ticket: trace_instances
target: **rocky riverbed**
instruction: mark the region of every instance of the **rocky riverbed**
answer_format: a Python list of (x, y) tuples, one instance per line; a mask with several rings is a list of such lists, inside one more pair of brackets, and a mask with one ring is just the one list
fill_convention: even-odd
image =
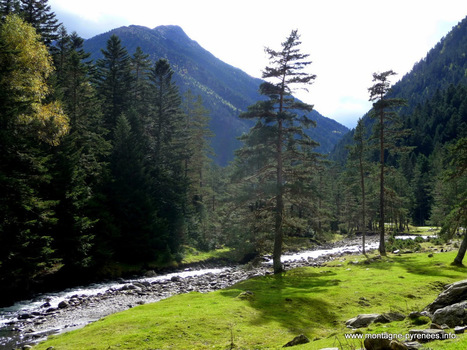
[[(243, 280), (272, 273), (270, 257), (264, 257), (263, 261), (254, 266), (250, 264), (244, 266), (226, 267), (212, 267), (201, 266), (197, 269), (189, 269), (161, 276), (149, 275), (127, 280), (120, 280), (98, 286), (78, 288), (53, 295), (43, 295), (33, 300), (20, 303), (18, 307), (0, 309), (0, 350), (9, 350), (18, 348), (41, 341), (51, 334), (63, 332), (78, 328), (113, 313), (125, 310), (134, 306), (157, 301), (178, 294), (195, 291), (205, 293), (228, 287)], [(324, 263), (344, 255), (357, 253), (361, 253), (361, 238), (354, 238), (323, 246), (311, 251), (284, 254), (283, 259), (285, 268), (289, 269), (303, 266), (320, 266)], [(367, 240), (367, 249), (374, 249), (377, 245), (377, 237), (369, 236)]]

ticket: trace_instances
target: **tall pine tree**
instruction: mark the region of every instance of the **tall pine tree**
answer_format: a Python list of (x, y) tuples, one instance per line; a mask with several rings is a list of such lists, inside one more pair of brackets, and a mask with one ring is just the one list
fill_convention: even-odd
[(293, 30), (283, 43), (281, 50), (276, 51), (267, 47), (265, 50), (269, 57), (271, 65), (266, 67), (262, 76), (269, 81), (260, 85), (260, 91), (267, 99), (249, 107), (247, 112), (241, 114), (240, 118), (256, 120), (256, 125), (251, 129), (249, 134), (244, 136), (245, 147), (239, 151), (238, 156), (247, 158), (256, 151), (264, 155), (261, 166), (254, 175), (266, 179), (273, 179), (274, 183), (271, 189), (272, 198), (266, 199), (267, 202), (273, 201), (274, 238), (273, 261), (274, 272), (278, 273), (283, 270), (281, 260), (284, 232), (286, 222), (284, 201), (286, 193), (291, 194), (291, 205), (299, 207), (304, 203), (297, 200), (307, 194), (306, 178), (309, 174), (310, 164), (314, 159), (311, 149), (317, 145), (304, 131), (315, 123), (304, 114), (299, 116), (300, 112), (310, 112), (313, 107), (295, 99), (292, 95), (294, 86), (298, 85), (302, 87), (309, 85), (314, 81), (316, 76), (303, 71), (311, 62), (306, 60), (309, 55), (301, 53), (298, 47), (301, 43), (297, 30)]

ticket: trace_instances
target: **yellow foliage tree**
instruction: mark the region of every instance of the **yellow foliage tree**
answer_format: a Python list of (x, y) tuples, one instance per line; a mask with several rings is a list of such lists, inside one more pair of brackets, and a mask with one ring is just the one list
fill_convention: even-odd
[(46, 81), (54, 69), (51, 57), (46, 47), (41, 41), (34, 28), (15, 15), (8, 15), (0, 28), (0, 65), (2, 72), (0, 79), (0, 85), (3, 93), (8, 95), (8, 101), (13, 111), (13, 122), (27, 128), (29, 132), (36, 134), (39, 139), (52, 145), (56, 145), (60, 142), (60, 138), (67, 134), (69, 129), (69, 121), (58, 101), (44, 103), (50, 91)]

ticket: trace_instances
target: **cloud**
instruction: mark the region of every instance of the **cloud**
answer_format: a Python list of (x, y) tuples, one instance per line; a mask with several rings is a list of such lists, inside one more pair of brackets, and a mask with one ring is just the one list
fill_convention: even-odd
[(292, 29), (298, 29), (301, 35), (302, 53), (308, 53), (313, 63), (310, 67), (310, 72), (318, 76), (309, 94), (298, 96), (304, 101), (314, 105), (319, 112), (346, 125), (355, 125), (357, 121), (366, 111), (365, 102), (368, 98), (367, 90), (371, 83), (372, 73), (391, 69), (399, 73), (399, 79), (405, 74), (456, 24), (467, 14), (467, 2), (463, 0), (443, 0), (443, 4), (422, 0), (393, 0), (389, 3), (370, 0), (297, 0), (291, 3), (277, 0), (239, 0), (232, 2), (213, 0), (181, 0), (159, 1), (134, 0), (130, 2), (121, 0), (49, 0), (52, 8), (70, 31), (76, 30), (80, 36), (87, 38), (120, 26), (135, 24), (153, 28), (159, 25), (175, 24), (181, 26), (188, 36), (223, 61), (241, 69), (255, 77), (261, 77), (261, 72), (268, 63), (263, 47), (278, 48)]

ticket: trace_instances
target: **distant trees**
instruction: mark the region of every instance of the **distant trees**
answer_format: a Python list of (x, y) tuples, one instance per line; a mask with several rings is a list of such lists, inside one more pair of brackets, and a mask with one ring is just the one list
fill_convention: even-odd
[(271, 66), (266, 67), (262, 77), (272, 81), (261, 84), (260, 93), (268, 98), (249, 107), (247, 112), (240, 115), (241, 118), (256, 120), (256, 125), (250, 130), (249, 134), (242, 137), (245, 146), (238, 152), (238, 156), (247, 160), (258, 159), (252, 176), (259, 178), (259, 184), (265, 184), (274, 179), (274, 185), (270, 184), (270, 188), (263, 198), (260, 206), (273, 207), (274, 233), (273, 266), (275, 274), (282, 271), (281, 257), (285, 224), (292, 225), (292, 220), (286, 220), (285, 213), (285, 196), (289, 198), (293, 210), (297, 210), (300, 218), (303, 204), (299, 199), (308, 192), (306, 179), (309, 174), (310, 166), (315, 159), (311, 149), (318, 144), (307, 136), (304, 130), (314, 123), (304, 115), (297, 114), (303, 111), (308, 112), (312, 110), (312, 106), (297, 100), (292, 96), (294, 84), (305, 86), (313, 82), (316, 76), (303, 71), (311, 62), (306, 60), (309, 55), (301, 53), (298, 47), (301, 44), (298, 33), (295, 29), (282, 44), (282, 49), (278, 51), (266, 48), (265, 52), (269, 55)]

